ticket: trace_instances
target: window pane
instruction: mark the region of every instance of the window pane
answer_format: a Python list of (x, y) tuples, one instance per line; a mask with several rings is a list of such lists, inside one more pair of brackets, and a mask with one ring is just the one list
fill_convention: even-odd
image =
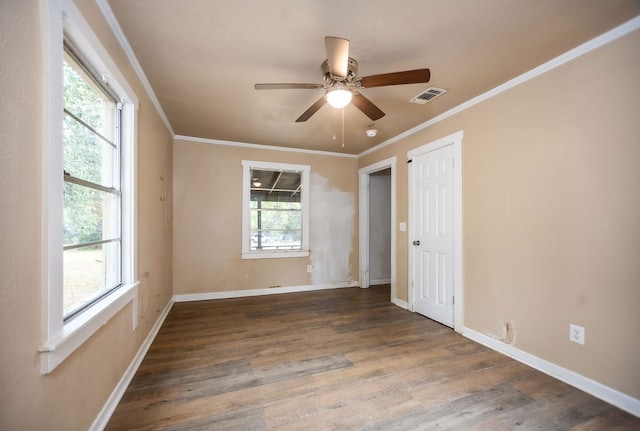
[(268, 202), (257, 201), (251, 208), (251, 250), (263, 249), (267, 250), (282, 249), (301, 249), (302, 214), (301, 211), (301, 204), (298, 202)]
[(115, 131), (114, 123), (115, 117), (115, 103), (77, 63), (65, 52), (65, 58), (63, 64), (63, 86), (64, 108), (70, 112), (110, 141), (114, 143)]
[(116, 121), (117, 111), (115, 102), (104, 93), (69, 56), (64, 63), (64, 105), (65, 109), (63, 126), (64, 152), (64, 170), (74, 177), (79, 178), (109, 187), (119, 187), (118, 144), (116, 137)]
[(272, 211), (263, 209), (261, 212), (262, 216), (262, 229), (283, 230), (300, 230), (301, 226), (301, 215), (300, 211)]
[[(245, 228), (242, 233), (242, 259), (250, 259), (285, 257), (299, 257), (309, 255), (309, 236), (308, 227), (309, 221), (308, 200), (310, 166), (302, 165), (242, 160), (243, 169), (244, 197), (249, 200), (243, 204), (243, 221)], [(285, 253), (272, 253), (275, 251), (282, 251)]]
[(64, 187), (63, 240), (65, 245), (81, 244), (109, 239), (120, 238), (120, 200), (118, 195), (97, 190), (71, 183), (65, 182)]
[(108, 187), (118, 188), (118, 152), (116, 148), (102, 139), (68, 115), (65, 115), (63, 126), (64, 154), (64, 170), (75, 177)]
[(82, 308), (114, 288), (121, 284), (120, 263), (121, 248), (120, 240), (102, 245), (65, 250), (63, 254), (63, 269), (64, 287), (63, 308), (65, 317)]
[(300, 202), (301, 184), (301, 173), (294, 171), (268, 170), (264, 169), (251, 169), (251, 201), (260, 200), (266, 202)]

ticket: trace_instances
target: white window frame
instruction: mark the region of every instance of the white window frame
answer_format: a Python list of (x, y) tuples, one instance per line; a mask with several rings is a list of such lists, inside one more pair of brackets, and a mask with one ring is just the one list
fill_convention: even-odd
[[(243, 172), (242, 216), (242, 259), (284, 258), (301, 257), (309, 257), (309, 187), (310, 165), (302, 165), (270, 162), (242, 160)], [(251, 172), (252, 168), (277, 171), (299, 171), (301, 174), (301, 190), (302, 222), (301, 249), (297, 250), (251, 250), (250, 244), (251, 234), (251, 213), (250, 209), (251, 185)]]
[[(123, 308), (132, 302), (132, 331), (138, 326), (138, 282), (135, 278), (137, 257), (136, 250), (136, 134), (138, 99), (72, 0), (51, 0), (40, 2), (43, 26), (43, 128), (42, 241), (41, 271), (42, 277), (42, 344), (39, 349), (41, 358), (41, 374), (47, 374), (52, 371)], [(63, 183), (63, 92), (62, 87), (63, 37), (65, 33), (69, 36), (106, 83), (122, 98), (121, 148), (122, 192), (122, 286), (65, 322), (63, 316), (63, 239), (62, 235)]]

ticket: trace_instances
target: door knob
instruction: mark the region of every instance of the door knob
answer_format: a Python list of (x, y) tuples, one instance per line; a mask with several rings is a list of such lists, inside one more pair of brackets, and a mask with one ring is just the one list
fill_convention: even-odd
[(420, 241), (418, 240), (414, 240), (413, 243), (414, 246), (418, 246), (420, 245)]

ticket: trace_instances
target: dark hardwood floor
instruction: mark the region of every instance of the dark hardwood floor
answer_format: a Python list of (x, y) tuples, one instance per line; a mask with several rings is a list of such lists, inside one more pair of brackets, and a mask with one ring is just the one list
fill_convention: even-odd
[(175, 304), (107, 426), (107, 430), (490, 430), (640, 430), (640, 420), (608, 404), (465, 338), (446, 327), (389, 303), (389, 286), (366, 289), (354, 288), (258, 297)]

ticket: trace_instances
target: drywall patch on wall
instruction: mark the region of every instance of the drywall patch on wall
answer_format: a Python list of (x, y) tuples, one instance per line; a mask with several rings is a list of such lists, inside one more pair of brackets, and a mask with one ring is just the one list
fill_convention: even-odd
[(310, 178), (310, 240), (312, 272), (312, 281), (313, 285), (320, 284), (350, 281), (350, 256), (353, 251), (352, 248), (355, 228), (354, 224), (355, 216), (355, 196), (351, 193), (346, 192), (330, 187), (327, 179), (316, 173), (312, 172)]
[(497, 339), (506, 344), (510, 345), (514, 345), (516, 340), (516, 335), (513, 321), (509, 320), (510, 321), (500, 321), (498, 325), (498, 329), (496, 334), (491, 336)]

